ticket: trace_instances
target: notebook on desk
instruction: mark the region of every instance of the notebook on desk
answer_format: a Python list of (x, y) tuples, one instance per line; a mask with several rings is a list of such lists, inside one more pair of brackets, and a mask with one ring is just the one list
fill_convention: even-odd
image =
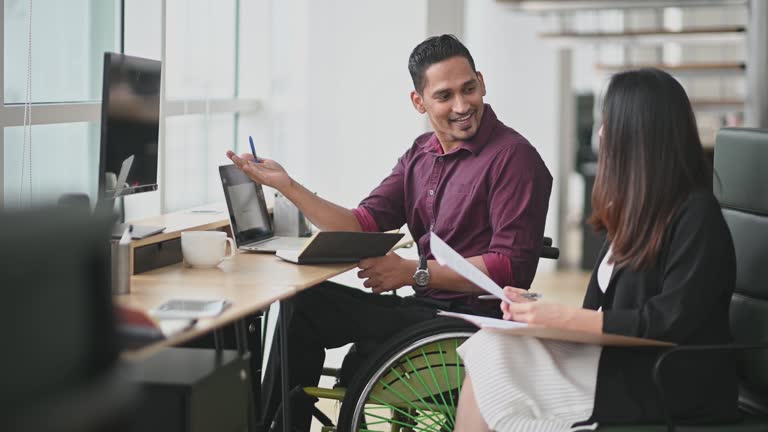
[(405, 234), (400, 233), (384, 232), (353, 232), (331, 231), (321, 231), (314, 235), (303, 249), (296, 251), (277, 250), (277, 256), (287, 261), (299, 264), (353, 263), (365, 258), (382, 256), (388, 253)]
[(224, 165), (219, 167), (220, 176), (227, 205), (233, 238), (238, 248), (243, 251), (273, 253), (279, 250), (301, 250), (308, 241), (308, 237), (289, 237), (275, 236), (272, 222), (270, 218), (262, 186), (254, 182), (244, 173), (234, 165)]
[(196, 323), (196, 319), (166, 319), (160, 320), (154, 319), (141, 310), (124, 305), (116, 305), (117, 331), (120, 345), (125, 349), (137, 349), (147, 345), (166, 338), (193, 327)]

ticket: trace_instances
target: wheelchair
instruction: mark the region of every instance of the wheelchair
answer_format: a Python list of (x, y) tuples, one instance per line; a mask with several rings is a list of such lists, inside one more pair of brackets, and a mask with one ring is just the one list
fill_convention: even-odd
[[(458, 400), (464, 378), (464, 366), (457, 352), (457, 348), (479, 329), (472, 324), (452, 318), (438, 318), (412, 326), (389, 339), (359, 366), (346, 388), (333, 388), (307, 387), (302, 390), (306, 395), (321, 399), (331, 399), (342, 402), (337, 424), (315, 407), (313, 414), (323, 425), (323, 432), (372, 431), (400, 431), (404, 432), (427, 431), (441, 432), (453, 430)], [(559, 249), (552, 246), (552, 238), (544, 237), (541, 258), (554, 259), (559, 258)], [(322, 375), (338, 377), (341, 371), (324, 367)]]
[[(768, 175), (761, 167), (768, 163), (768, 130), (741, 128), (723, 128), (718, 133), (715, 146), (714, 171), (718, 174), (714, 189), (732, 236), (736, 253), (737, 271), (736, 285), (730, 305), (732, 343), (721, 345), (681, 345), (666, 350), (658, 357), (651, 376), (659, 394), (659, 402), (664, 409), (664, 421), (654, 424), (599, 425), (597, 432), (669, 432), (678, 431), (747, 432), (768, 431), (768, 288), (768, 274), (765, 263), (768, 246), (768, 198), (764, 191)], [(338, 427), (326, 426), (325, 430), (349, 431), (354, 430), (426, 431), (442, 432), (453, 429), (456, 404), (464, 375), (460, 358), (456, 354), (456, 347), (477, 330), (455, 322), (443, 324), (433, 320), (393, 337), (366, 366), (360, 369), (349, 388), (336, 394), (342, 402)], [(699, 425), (680, 425), (665, 404), (669, 394), (661, 373), (670, 357), (688, 356), (691, 362), (705, 354), (729, 352), (735, 356), (739, 378), (739, 407), (742, 417), (729, 424)]]

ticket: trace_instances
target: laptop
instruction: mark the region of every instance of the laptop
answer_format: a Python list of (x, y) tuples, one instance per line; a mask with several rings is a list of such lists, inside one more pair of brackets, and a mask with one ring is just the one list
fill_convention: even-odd
[(237, 248), (244, 251), (274, 253), (278, 250), (301, 250), (310, 238), (302, 237), (289, 237), (275, 236), (264, 196), (262, 185), (255, 183), (244, 173), (234, 165), (223, 165), (218, 167), (228, 209), (230, 223), (233, 236)]

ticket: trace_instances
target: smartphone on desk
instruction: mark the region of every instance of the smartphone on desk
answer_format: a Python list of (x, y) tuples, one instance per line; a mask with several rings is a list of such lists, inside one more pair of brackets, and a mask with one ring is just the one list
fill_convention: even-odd
[(208, 318), (218, 316), (232, 303), (225, 299), (172, 299), (151, 310), (150, 313), (154, 318), (161, 319), (187, 319)]

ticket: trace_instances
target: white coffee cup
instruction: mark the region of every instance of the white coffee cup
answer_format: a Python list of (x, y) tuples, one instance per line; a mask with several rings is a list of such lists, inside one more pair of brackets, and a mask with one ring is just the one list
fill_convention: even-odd
[[(185, 264), (197, 268), (206, 268), (215, 267), (223, 261), (232, 258), (235, 253), (234, 241), (224, 232), (220, 231), (185, 231), (181, 233), (181, 243), (183, 256)], [(228, 242), (230, 246), (230, 254), (226, 256), (226, 246)]]

